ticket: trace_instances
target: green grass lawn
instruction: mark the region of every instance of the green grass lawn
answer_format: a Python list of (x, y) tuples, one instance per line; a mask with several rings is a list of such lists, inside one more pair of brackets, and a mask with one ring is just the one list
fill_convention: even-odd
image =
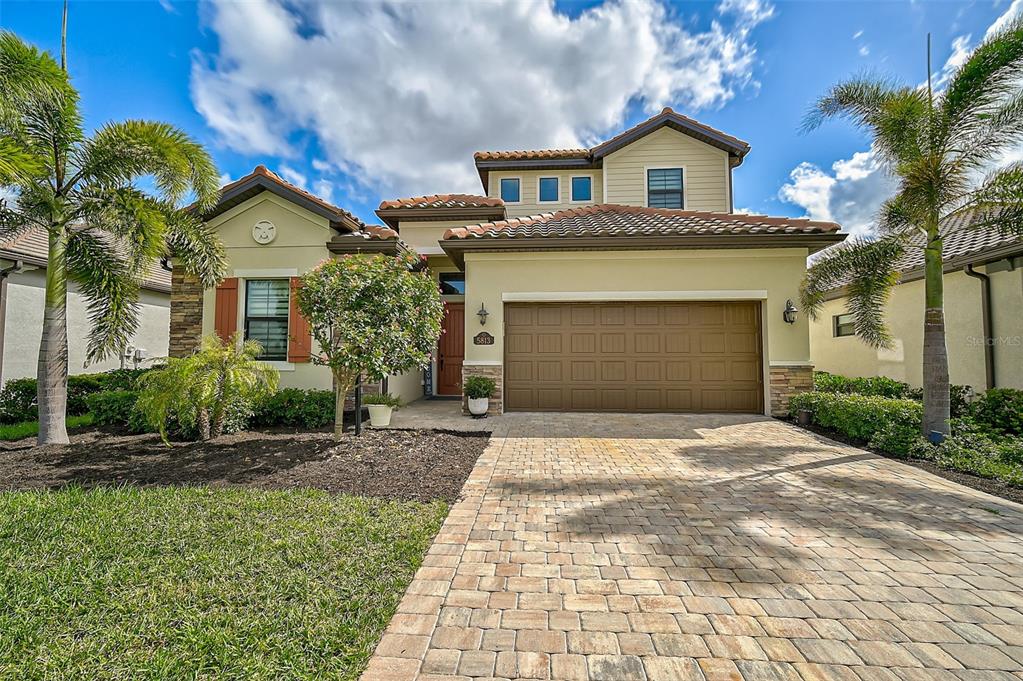
[[(8, 441), (19, 440), (28, 437), (38, 435), (39, 425), (38, 421), (30, 421), (20, 423), (0, 425), (0, 441)], [(92, 425), (93, 419), (91, 413), (78, 416), (69, 416), (66, 420), (66, 426), (68, 429)]]
[(0, 679), (286, 679), (357, 679), (448, 509), (443, 503), (390, 502), (311, 491), (265, 491), (200, 488), (107, 488), (88, 490), (73, 488), (59, 491), (0, 493)]

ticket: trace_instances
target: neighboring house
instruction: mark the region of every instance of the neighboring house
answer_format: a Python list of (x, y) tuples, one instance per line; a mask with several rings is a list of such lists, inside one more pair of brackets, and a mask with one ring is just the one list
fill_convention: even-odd
[(383, 201), (376, 213), (388, 227), (370, 226), (261, 168), (225, 188), (220, 204), (205, 217), (219, 228), (231, 262), (229, 277), (217, 290), (203, 291), (174, 275), (171, 352), (188, 353), (202, 332), (245, 333), (273, 347), (284, 385), (330, 387), (327, 369), (310, 365), (308, 330), (296, 312), (290, 291), (301, 273), (330, 255), (412, 248), (423, 255), (447, 303), (444, 332), (434, 361), (422, 371), (390, 379), (388, 389), (407, 401), (423, 395), (459, 396), (465, 375), (491, 375), (498, 384), (493, 410), (783, 413), (789, 394), (812, 385), (808, 321), (800, 314), (792, 324), (783, 319), (787, 302), (797, 298), (808, 255), (844, 239), (836, 223), (732, 214), (732, 173), (750, 151), (747, 143), (668, 110), (591, 149), (476, 153), (475, 159), (485, 195), (439, 195)]
[[(993, 387), (1023, 388), (1023, 239), (991, 230), (970, 230), (957, 227), (944, 238), (944, 301), (947, 348), (951, 383), (971, 386), (978, 392)], [(811, 356), (818, 369), (851, 376), (886, 376), (920, 387), (922, 383), (924, 292), (922, 248), (910, 248), (898, 264), (902, 280), (893, 290), (884, 313), (893, 338), (892, 347), (885, 349), (873, 349), (855, 336), (842, 287), (832, 291), (817, 320), (811, 324)]]
[[(0, 244), (0, 362), (0, 382), (18, 378), (35, 377), (41, 340), (44, 305), (48, 239), (45, 228), (34, 228)], [(138, 331), (126, 349), (133, 356), (123, 360), (125, 366), (134, 366), (136, 349), (140, 357), (149, 358), (167, 356), (171, 281), (170, 272), (155, 264), (140, 293), (141, 312)], [(86, 339), (91, 327), (86, 303), (74, 283), (69, 283), (67, 307), (69, 358), (69, 373), (74, 374), (104, 371), (122, 366), (122, 358), (116, 357), (86, 365)]]

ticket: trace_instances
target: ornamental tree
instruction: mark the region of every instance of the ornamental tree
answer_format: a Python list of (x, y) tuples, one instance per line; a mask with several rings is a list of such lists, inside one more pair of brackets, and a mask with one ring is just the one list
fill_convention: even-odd
[(440, 336), (443, 305), (437, 285), (428, 273), (414, 270), (417, 260), (414, 256), (346, 255), (339, 258), (325, 261), (302, 277), (302, 284), (297, 294), (299, 308), (311, 325), (313, 338), (321, 349), (311, 357), (313, 362), (330, 368), (335, 382), (335, 436), (343, 434), (343, 413), (345, 396), (352, 390), (361, 375), (376, 380), (424, 366), (429, 360)]

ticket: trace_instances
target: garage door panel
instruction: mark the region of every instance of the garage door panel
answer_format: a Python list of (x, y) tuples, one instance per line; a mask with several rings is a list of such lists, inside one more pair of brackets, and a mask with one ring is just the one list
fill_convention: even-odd
[(654, 412), (723, 411), (760, 412), (762, 408), (762, 364), (760, 356), (759, 303), (687, 302), (663, 303), (508, 303), (505, 310), (506, 330), (506, 408), (513, 410), (572, 411), (635, 411)]

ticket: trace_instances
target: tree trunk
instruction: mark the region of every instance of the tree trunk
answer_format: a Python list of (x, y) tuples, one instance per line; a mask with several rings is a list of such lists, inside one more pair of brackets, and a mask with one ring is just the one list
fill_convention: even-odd
[(211, 435), (210, 418), (209, 411), (204, 407), (199, 409), (198, 420), (199, 436), (202, 441), (210, 440)]
[(355, 374), (344, 372), (339, 372), (334, 374), (335, 394), (335, 415), (334, 434), (336, 439), (341, 439), (343, 435), (344, 429), (343, 421), (345, 400), (347, 395), (354, 386), (355, 378)]
[(38, 445), (67, 444), (69, 440), (66, 428), (68, 353), (66, 306), (67, 296), (65, 237), (61, 228), (55, 228), (49, 235), (48, 263), (46, 273), (45, 301), (41, 341), (37, 369), (37, 397), (39, 424)]
[(942, 241), (935, 222), (928, 230), (928, 242), (925, 252), (925, 302), (923, 365), (923, 396), (924, 402), (923, 435), (928, 436), (935, 431), (947, 436), (950, 431), (949, 423), (950, 413), (950, 394), (948, 360), (945, 335), (945, 325), (943, 307), (943, 292)]

